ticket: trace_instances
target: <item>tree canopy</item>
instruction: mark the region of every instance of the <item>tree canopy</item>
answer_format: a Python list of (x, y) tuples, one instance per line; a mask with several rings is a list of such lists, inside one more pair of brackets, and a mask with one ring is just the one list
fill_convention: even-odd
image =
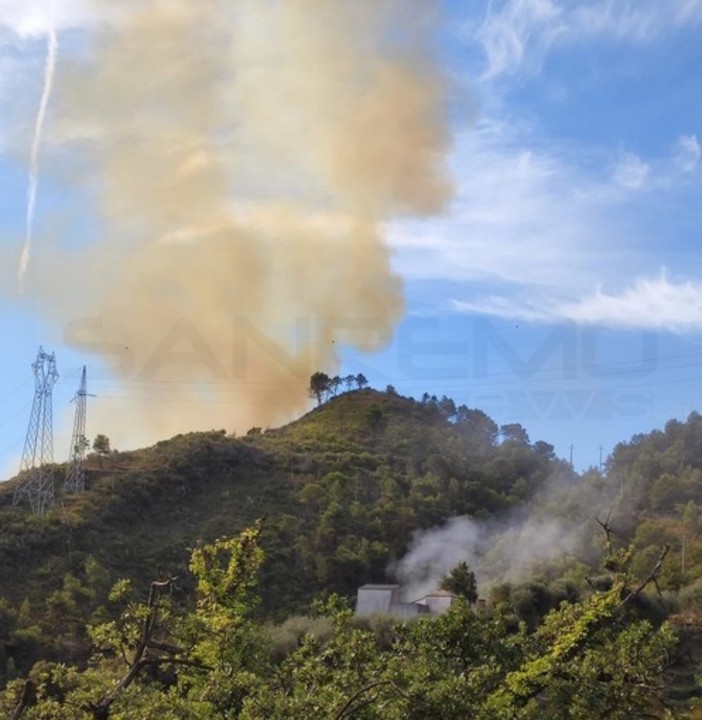
[(124, 607), (118, 619), (89, 626), (95, 650), (85, 667), (40, 661), (25, 679), (12, 680), (0, 695), (0, 710), (9, 718), (32, 720), (150, 720), (175, 718), (266, 720), (270, 718), (306, 720), (310, 717), (421, 720), (426, 718), (496, 720), (626, 719), (664, 717), (663, 678), (675, 640), (668, 625), (657, 627), (637, 617), (634, 603), (660, 566), (636, 586), (631, 586), (626, 550), (616, 554), (610, 567), (616, 567), (610, 588), (552, 610), (532, 634), (511, 621), (505, 605), (480, 614), (462, 599), (439, 617), (422, 617), (411, 623), (392, 618), (361, 620), (332, 600), (327, 603), (327, 629), (299, 634), (296, 645), (281, 653), (274, 652), (274, 635), (251, 617), (256, 604), (256, 581), (263, 559), (260, 523), (236, 536), (195, 547), (189, 564), (196, 580), (193, 602), (177, 603), (173, 593), (177, 578), (153, 580), (147, 600), (131, 599), (129, 583), (118, 582), (109, 597)]

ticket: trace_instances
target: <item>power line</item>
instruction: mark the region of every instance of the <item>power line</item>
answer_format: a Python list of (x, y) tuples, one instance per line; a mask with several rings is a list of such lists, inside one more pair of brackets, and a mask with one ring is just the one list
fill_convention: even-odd
[(76, 405), (70, 455), (63, 487), (65, 492), (82, 492), (85, 488), (85, 456), (89, 444), (85, 434), (87, 401), (87, 387), (86, 366), (83, 366), (79, 388), (73, 399)]
[(33, 513), (41, 515), (54, 503), (54, 491), (53, 474), (50, 465), (53, 461), (53, 437), (52, 398), (53, 388), (58, 380), (58, 373), (56, 367), (55, 354), (46, 354), (40, 346), (36, 361), (32, 364), (35, 380), (35, 393), (20, 466), (20, 476), (23, 472), (25, 477), (20, 477), (13, 496), (13, 505), (17, 505), (24, 500), (28, 500)]

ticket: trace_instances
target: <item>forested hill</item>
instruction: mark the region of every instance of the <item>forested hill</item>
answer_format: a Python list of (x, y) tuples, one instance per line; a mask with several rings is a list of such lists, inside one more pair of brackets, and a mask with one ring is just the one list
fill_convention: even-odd
[[(91, 652), (111, 654), (96, 646), (92, 628), (119, 628), (124, 619), (142, 617), (125, 597), (145, 600), (151, 581), (164, 578), (175, 607), (192, 609), (195, 582), (188, 564), (190, 556), (208, 557), (213, 539), (233, 536), (262, 518), (260, 540), (264, 555), (255, 601), (245, 610), (260, 626), (308, 611), (333, 593), (350, 599), (362, 583), (387, 581), (387, 568), (406, 554), (414, 533), (463, 515), (492, 534), (483, 558), (492, 566), (501, 549), (498, 532), (533, 527), (560, 550), (518, 582), (498, 583), (488, 590), (491, 608), (508, 608), (495, 614), (495, 639), (550, 653), (550, 634), (560, 624), (591, 637), (579, 618), (600, 617), (597, 633), (628, 633), (628, 620), (617, 612), (615, 625), (599, 616), (607, 602), (618, 608), (630, 606), (635, 618), (649, 617), (655, 625), (641, 625), (648, 639), (669, 646), (671, 638), (654, 630), (665, 616), (675, 612), (687, 628), (702, 615), (702, 418), (695, 413), (684, 423), (672, 421), (663, 429), (618, 445), (602, 473), (595, 469), (579, 476), (542, 441), (531, 442), (525, 429), (515, 424), (499, 427), (482, 412), (427, 395), (419, 401), (365, 388), (335, 396), (298, 420), (277, 430), (254, 428), (238, 439), (220, 431), (180, 435), (137, 452), (112, 452), (104, 441), (88, 460), (86, 492), (66, 495), (60, 491), (66, 466), (54, 466), (57, 503), (43, 518), (11, 503), (18, 477), (0, 486), (0, 684), (45, 660), (84, 667)], [(282, 658), (302, 641), (301, 628), (318, 629), (316, 619), (271, 630), (280, 639)], [(694, 663), (684, 664), (666, 691), (686, 699), (696, 692)], [(596, 514), (613, 542), (601, 570), (597, 567), (604, 534), (597, 531)], [(465, 608), (444, 623), (468, 623), (475, 632), (481, 624)], [(626, 590), (647, 585), (654, 577), (663, 597)], [(667, 652), (661, 644), (656, 660), (641, 676), (655, 671)], [(380, 629), (377, 641), (386, 653), (394, 652)], [(670, 546), (663, 566), (656, 566), (664, 543)], [(529, 639), (530, 632), (547, 641), (543, 648)], [(199, 576), (218, 570), (201, 566)], [(486, 633), (493, 622), (489, 614), (484, 620)], [(556, 633), (554, 654), (562, 646)], [(462, 628), (451, 641), (461, 642)], [(553, 609), (556, 619), (543, 618)]]
[(653, 556), (662, 542), (671, 546), (670, 560), (664, 567), (660, 580), (661, 588), (678, 594), (684, 607), (702, 611), (702, 415), (694, 411), (685, 422), (670, 419), (663, 429), (635, 436), (628, 442), (622, 442), (615, 449), (606, 466), (606, 478), (610, 492), (616, 502), (618, 520), (624, 541), (630, 541), (637, 552), (637, 564), (642, 568)]
[[(26, 507), (11, 507), (15, 479), (0, 486), (0, 595), (16, 600), (28, 596), (37, 598), (58, 587), (67, 572), (78, 574), (90, 555), (115, 578), (128, 575), (146, 583), (159, 571), (183, 571), (188, 548), (197, 541), (237, 532), (258, 517), (266, 515), (267, 576), (276, 596), (266, 598), (266, 606), (283, 613), (290, 604), (304, 603), (320, 590), (352, 592), (359, 582), (382, 579), (388, 562), (404, 552), (413, 530), (430, 526), (453, 514), (492, 517), (526, 500), (556, 467), (565, 472), (546, 443), (531, 444), (520, 426), (497, 427), (484, 413), (432, 400), (421, 402), (368, 389), (346, 393), (327, 402), (288, 426), (264, 432), (253, 427), (244, 438), (232, 438), (223, 431), (180, 435), (140, 451), (89, 456), (87, 491), (77, 495), (58, 495), (57, 505), (43, 518), (32, 516)], [(56, 486), (60, 488), (65, 466), (56, 466)]]
[[(278, 617), (300, 610), (321, 593), (353, 594), (360, 583), (385, 580), (387, 564), (403, 555), (413, 532), (458, 514), (492, 518), (524, 502), (553, 472), (570, 472), (545, 443), (530, 443), (525, 431), (515, 424), (500, 429), (484, 413), (427, 397), (421, 402), (365, 388), (337, 396), (286, 427), (265, 431), (253, 427), (245, 437), (234, 438), (221, 431), (180, 435), (143, 450), (89, 456), (86, 492), (74, 495), (57, 494), (57, 505), (43, 518), (29, 514), (28, 508), (11, 506), (16, 478), (0, 486), (0, 595), (14, 608), (24, 603), (26, 619), (44, 638), (62, 642), (56, 627), (61, 603), (68, 603), (80, 617), (102, 604), (113, 581), (126, 576), (143, 589), (155, 576), (178, 575), (181, 587), (188, 587), (187, 557), (196, 542), (233, 534), (265, 515), (263, 545), (267, 558), (263, 568), (261, 612)], [(55, 466), (56, 486), (60, 487), (66, 466)]]

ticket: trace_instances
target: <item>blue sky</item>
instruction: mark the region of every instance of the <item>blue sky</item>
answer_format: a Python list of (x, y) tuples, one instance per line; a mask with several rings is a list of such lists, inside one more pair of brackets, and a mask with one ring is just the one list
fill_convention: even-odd
[[(702, 223), (702, 84), (702, 0), (514, 0), (488, 2), (446, 1), (438, 53), (451, 87), (447, 107), (451, 144), (448, 160), (455, 195), (441, 215), (423, 219), (389, 218), (386, 227), (393, 268), (404, 279), (405, 311), (387, 347), (371, 354), (340, 345), (341, 373), (362, 371), (377, 388), (391, 384), (404, 395), (443, 394), (489, 413), (498, 423), (521, 422), (534, 440), (545, 439), (565, 458), (572, 444), (576, 467), (594, 465), (618, 443), (699, 409), (702, 390), (702, 255), (698, 248)], [(41, 97), (47, 30), (56, 29), (61, 49), (103, 20), (98, 2), (49, 3), (46, 10), (28, 9), (20, 0), (0, 0), (0, 94), (3, 142), (0, 157), (2, 235), (7, 257), (15, 258), (24, 235), (28, 148), (21, 150)], [(40, 343), (57, 354), (62, 381), (55, 390), (56, 459), (67, 456), (71, 406), (81, 364), (88, 363), (94, 391), (106, 397), (145, 391), (145, 382), (114, 384), (103, 360), (66, 343), (66, 326), (49, 322), (33, 297), (8, 286), (0, 296), (0, 325), (6, 338), (0, 390), (0, 466), (7, 477), (19, 457), (32, 399), (31, 363)], [(46, 227), (60, 215), (77, 244), (90, 242), (91, 220), (79, 219), (90, 198), (64, 191), (51, 175), (39, 184), (35, 241), (40, 250)], [(105, 414), (90, 432), (112, 434)], [(57, 121), (49, 104), (46, 127)]]

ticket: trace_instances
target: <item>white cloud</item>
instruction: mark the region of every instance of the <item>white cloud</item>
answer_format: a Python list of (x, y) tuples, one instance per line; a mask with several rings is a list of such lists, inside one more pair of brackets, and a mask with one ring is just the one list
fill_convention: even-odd
[(702, 22), (702, 0), (678, 0), (676, 7), (676, 21), (680, 24), (697, 23)]
[(643, 188), (649, 176), (650, 170), (649, 164), (641, 160), (639, 156), (630, 152), (622, 152), (620, 158), (614, 169), (613, 176), (615, 182), (620, 186), (627, 189), (636, 190)]
[(579, 7), (575, 12), (574, 19), (582, 24), (582, 28), (595, 35), (606, 35), (619, 39), (643, 42), (652, 40), (685, 26), (693, 26), (702, 23), (702, 0), (668, 0), (664, 3), (659, 0), (601, 0), (600, 2)]
[(702, 283), (691, 280), (670, 281), (664, 271), (657, 277), (640, 277), (619, 293), (609, 293), (599, 289), (593, 293), (584, 295), (576, 299), (544, 299), (540, 301), (534, 298), (495, 296), (482, 300), (464, 302), (456, 301), (453, 305), (458, 311), (485, 314), (536, 322), (556, 322), (565, 321), (623, 329), (665, 330), (673, 332), (702, 331)]
[[(620, 39), (629, 39), (639, 41), (643, 41), (650, 38), (662, 28), (659, 17), (661, 6), (655, 7), (646, 1), (638, 0), (634, 3), (623, 0), (608, 0), (596, 4), (583, 5), (575, 10), (571, 20), (573, 25), (579, 28), (584, 34), (598, 36), (604, 35)], [(668, 15), (675, 0), (668, 0), (670, 4), (667, 9)]]
[(550, 0), (512, 0), (503, 6), (502, 12), (493, 12), (489, 10), (484, 22), (477, 32), (478, 37), (484, 48), (488, 64), (485, 77), (489, 78), (505, 73), (510, 73), (522, 65), (528, 57), (532, 64), (538, 65), (556, 38), (564, 29), (560, 19), (562, 10)]
[(490, 4), (482, 22), (469, 24), (468, 31), (482, 46), (487, 65), (483, 79), (523, 72), (537, 72), (553, 45), (559, 43), (579, 44), (589, 39), (605, 37), (621, 41), (648, 42), (683, 28), (702, 24), (702, 0), (577, 0), (504, 0)]
[(457, 186), (455, 202), (448, 215), (429, 224), (397, 223), (391, 227), (390, 241), (396, 251), (396, 267), (406, 278), (445, 279), (456, 281), (495, 281), (540, 287), (552, 287), (562, 285), (590, 287), (602, 279), (601, 270), (623, 263), (627, 250), (626, 237), (631, 233), (625, 221), (612, 218), (621, 201), (622, 191), (606, 177), (593, 176), (554, 150), (547, 151), (528, 144), (503, 125), (484, 123), (475, 130), (457, 138), (453, 162)]
[[(679, 137), (674, 155), (646, 161), (632, 152), (621, 151), (614, 167), (602, 152), (572, 154), (573, 147), (544, 147), (504, 125), (483, 123), (474, 131), (458, 136), (454, 156), (454, 173), (457, 181), (456, 200), (446, 216), (430, 223), (394, 223), (390, 229), (390, 241), (395, 253), (395, 268), (408, 280), (448, 281), (467, 286), (466, 296), (454, 306), (460, 310), (540, 322), (565, 320), (622, 327), (664, 327), (678, 331), (702, 328), (702, 283), (693, 280), (672, 282), (664, 275), (650, 279), (664, 263), (690, 279), (702, 270), (696, 251), (677, 239), (678, 228), (688, 226), (696, 211), (692, 207), (689, 212), (675, 202), (684, 179), (697, 161), (698, 143), (693, 135)], [(625, 288), (618, 291), (593, 291), (596, 287)], [(491, 297), (477, 295), (489, 285)]]
[(688, 175), (696, 171), (702, 152), (697, 136), (693, 135), (680, 135), (676, 141), (669, 156), (646, 161), (637, 154), (630, 151), (620, 151), (617, 160), (612, 169), (612, 179), (614, 184), (625, 190), (636, 191), (657, 189), (662, 190), (674, 187), (675, 183), (680, 180), (682, 175)]
[(51, 29), (59, 32), (72, 29), (94, 26), (122, 16), (136, 6), (133, 2), (107, 3), (100, 0), (31, 0), (0, 0), (0, 28), (4, 28), (21, 37), (34, 37), (47, 34)]
[(677, 168), (680, 172), (689, 173), (696, 171), (702, 152), (699, 141), (695, 135), (681, 135), (677, 141), (674, 153), (674, 161)]

